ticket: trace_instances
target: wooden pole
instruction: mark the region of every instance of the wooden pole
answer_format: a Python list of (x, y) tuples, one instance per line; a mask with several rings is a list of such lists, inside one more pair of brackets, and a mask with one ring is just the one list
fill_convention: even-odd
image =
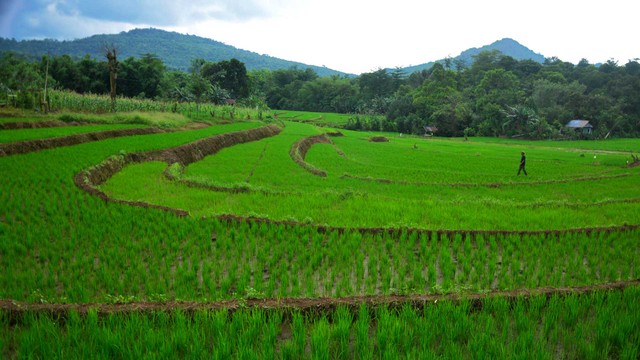
[(47, 54), (47, 59), (45, 71), (45, 80), (43, 98), (41, 103), (41, 107), (42, 107), (44, 113), (47, 114), (49, 109), (48, 108), (47, 95), (48, 75), (49, 57)]
[(116, 112), (116, 92), (117, 70), (117, 52), (115, 46), (111, 45), (109, 46), (105, 46), (105, 55), (108, 59), (108, 63), (110, 84), (111, 109), (112, 112)]

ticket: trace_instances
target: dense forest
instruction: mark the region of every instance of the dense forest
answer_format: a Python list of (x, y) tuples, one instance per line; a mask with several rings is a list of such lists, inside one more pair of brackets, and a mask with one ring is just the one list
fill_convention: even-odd
[[(447, 59), (427, 69), (407, 75), (403, 71), (382, 69), (355, 77), (338, 76), (322, 77), (311, 69), (256, 70), (248, 71), (243, 63), (235, 59), (212, 62), (194, 58), (188, 71), (168, 70), (163, 61), (153, 54), (127, 58), (118, 62), (117, 94), (121, 96), (192, 102), (222, 102), (233, 99), (246, 106), (276, 109), (347, 113), (354, 114), (348, 128), (421, 134), (425, 125), (436, 126), (438, 136), (508, 136), (544, 139), (557, 137), (579, 136), (562, 128), (571, 119), (587, 119), (594, 127), (592, 138), (640, 136), (640, 65), (636, 59), (621, 65), (613, 61), (596, 66), (584, 60), (575, 65), (556, 58), (548, 58), (542, 63), (531, 60), (516, 60), (497, 51), (486, 51), (475, 55), (473, 63), (467, 66)], [(46, 57), (34, 62), (13, 53), (4, 53), (0, 59), (0, 93), (21, 93), (43, 89), (46, 73), (49, 87), (73, 90), (79, 93), (109, 94), (109, 74), (106, 61), (86, 57), (76, 60), (67, 55)]]
[(100, 34), (80, 39), (61, 41), (53, 39), (33, 40), (20, 40), (0, 38), (0, 53), (9, 52), (24, 54), (32, 59), (37, 59), (46, 54), (54, 56), (68, 55), (75, 59), (79, 59), (87, 55), (95, 59), (103, 58), (101, 51), (104, 44), (111, 44), (118, 48), (119, 54), (122, 58), (134, 57), (139, 58), (147, 53), (152, 53), (162, 60), (168, 69), (188, 71), (192, 59), (202, 58), (215, 62), (234, 58), (244, 63), (248, 70), (265, 69), (273, 70), (295, 66), (303, 68), (310, 67), (321, 76), (346, 75), (342, 72), (320, 66), (307, 65), (302, 63), (286, 60), (237, 48), (215, 40), (194, 35), (188, 35), (151, 28), (145, 29), (135, 29), (115, 34)]

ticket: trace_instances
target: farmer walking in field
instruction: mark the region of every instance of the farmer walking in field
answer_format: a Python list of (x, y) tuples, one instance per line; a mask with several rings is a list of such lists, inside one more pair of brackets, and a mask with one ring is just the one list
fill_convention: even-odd
[(525, 167), (526, 163), (526, 159), (525, 152), (521, 152), (521, 157), (519, 169), (517, 175), (519, 176), (521, 171), (523, 171), (525, 176), (527, 175), (527, 173)]

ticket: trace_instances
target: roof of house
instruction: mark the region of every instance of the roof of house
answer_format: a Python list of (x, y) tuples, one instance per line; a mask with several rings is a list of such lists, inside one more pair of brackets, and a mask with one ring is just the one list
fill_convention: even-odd
[(566, 127), (575, 128), (583, 128), (588, 127), (586, 128), (592, 127), (590, 128), (594, 127), (586, 120), (570, 120), (566, 125)]
[(436, 126), (424, 126), (424, 130), (428, 132), (436, 132), (438, 130)]

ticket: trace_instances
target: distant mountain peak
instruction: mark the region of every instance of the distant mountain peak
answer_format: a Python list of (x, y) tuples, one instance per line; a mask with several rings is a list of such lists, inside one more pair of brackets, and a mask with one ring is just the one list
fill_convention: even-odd
[[(151, 28), (137, 28), (115, 34), (99, 34), (84, 38), (70, 41), (46, 40), (24, 40), (20, 41), (0, 38), (0, 54), (6, 52), (16, 52), (25, 54), (36, 59), (44, 54), (59, 55), (65, 54), (78, 58), (88, 55), (97, 59), (103, 58), (102, 49), (104, 44), (113, 44), (119, 49), (119, 58), (140, 57), (146, 54), (156, 54), (169, 69), (188, 70), (193, 59), (200, 58), (214, 62), (235, 58), (244, 63), (248, 70), (261, 69), (275, 70), (296, 67), (301, 69), (312, 68), (319, 76), (352, 75), (322, 66), (309, 65), (277, 58), (237, 48), (209, 38)], [(544, 63), (545, 57), (529, 49), (512, 38), (503, 38), (485, 46), (467, 49), (452, 60), (461, 60), (469, 66), (472, 62), (474, 56), (483, 51), (496, 50), (517, 60), (530, 59), (540, 63)], [(407, 74), (429, 68), (436, 62), (444, 62), (443, 59), (399, 69)]]
[(504, 38), (479, 48), (471, 48), (462, 52), (456, 59), (464, 60), (469, 65), (473, 56), (481, 52), (485, 51), (498, 50), (503, 54), (511, 57), (517, 60), (533, 60), (540, 63), (544, 63), (545, 56), (536, 53), (512, 38)]
[(519, 42), (511, 38), (505, 37), (507, 38), (505, 38), (498, 40), (491, 44), (491, 45), (502, 44), (512, 44), (522, 46)]
[[(540, 63), (544, 62), (545, 58), (543, 55), (536, 53), (512, 38), (504, 38), (479, 48), (474, 47), (463, 51), (457, 56), (452, 59), (455, 60), (462, 60), (467, 65), (472, 64), (474, 56), (484, 51), (489, 51), (496, 50), (505, 55), (513, 58), (517, 60), (532, 60)], [(443, 62), (444, 59), (434, 61), (401, 69), (408, 74), (430, 68), (435, 62)]]

